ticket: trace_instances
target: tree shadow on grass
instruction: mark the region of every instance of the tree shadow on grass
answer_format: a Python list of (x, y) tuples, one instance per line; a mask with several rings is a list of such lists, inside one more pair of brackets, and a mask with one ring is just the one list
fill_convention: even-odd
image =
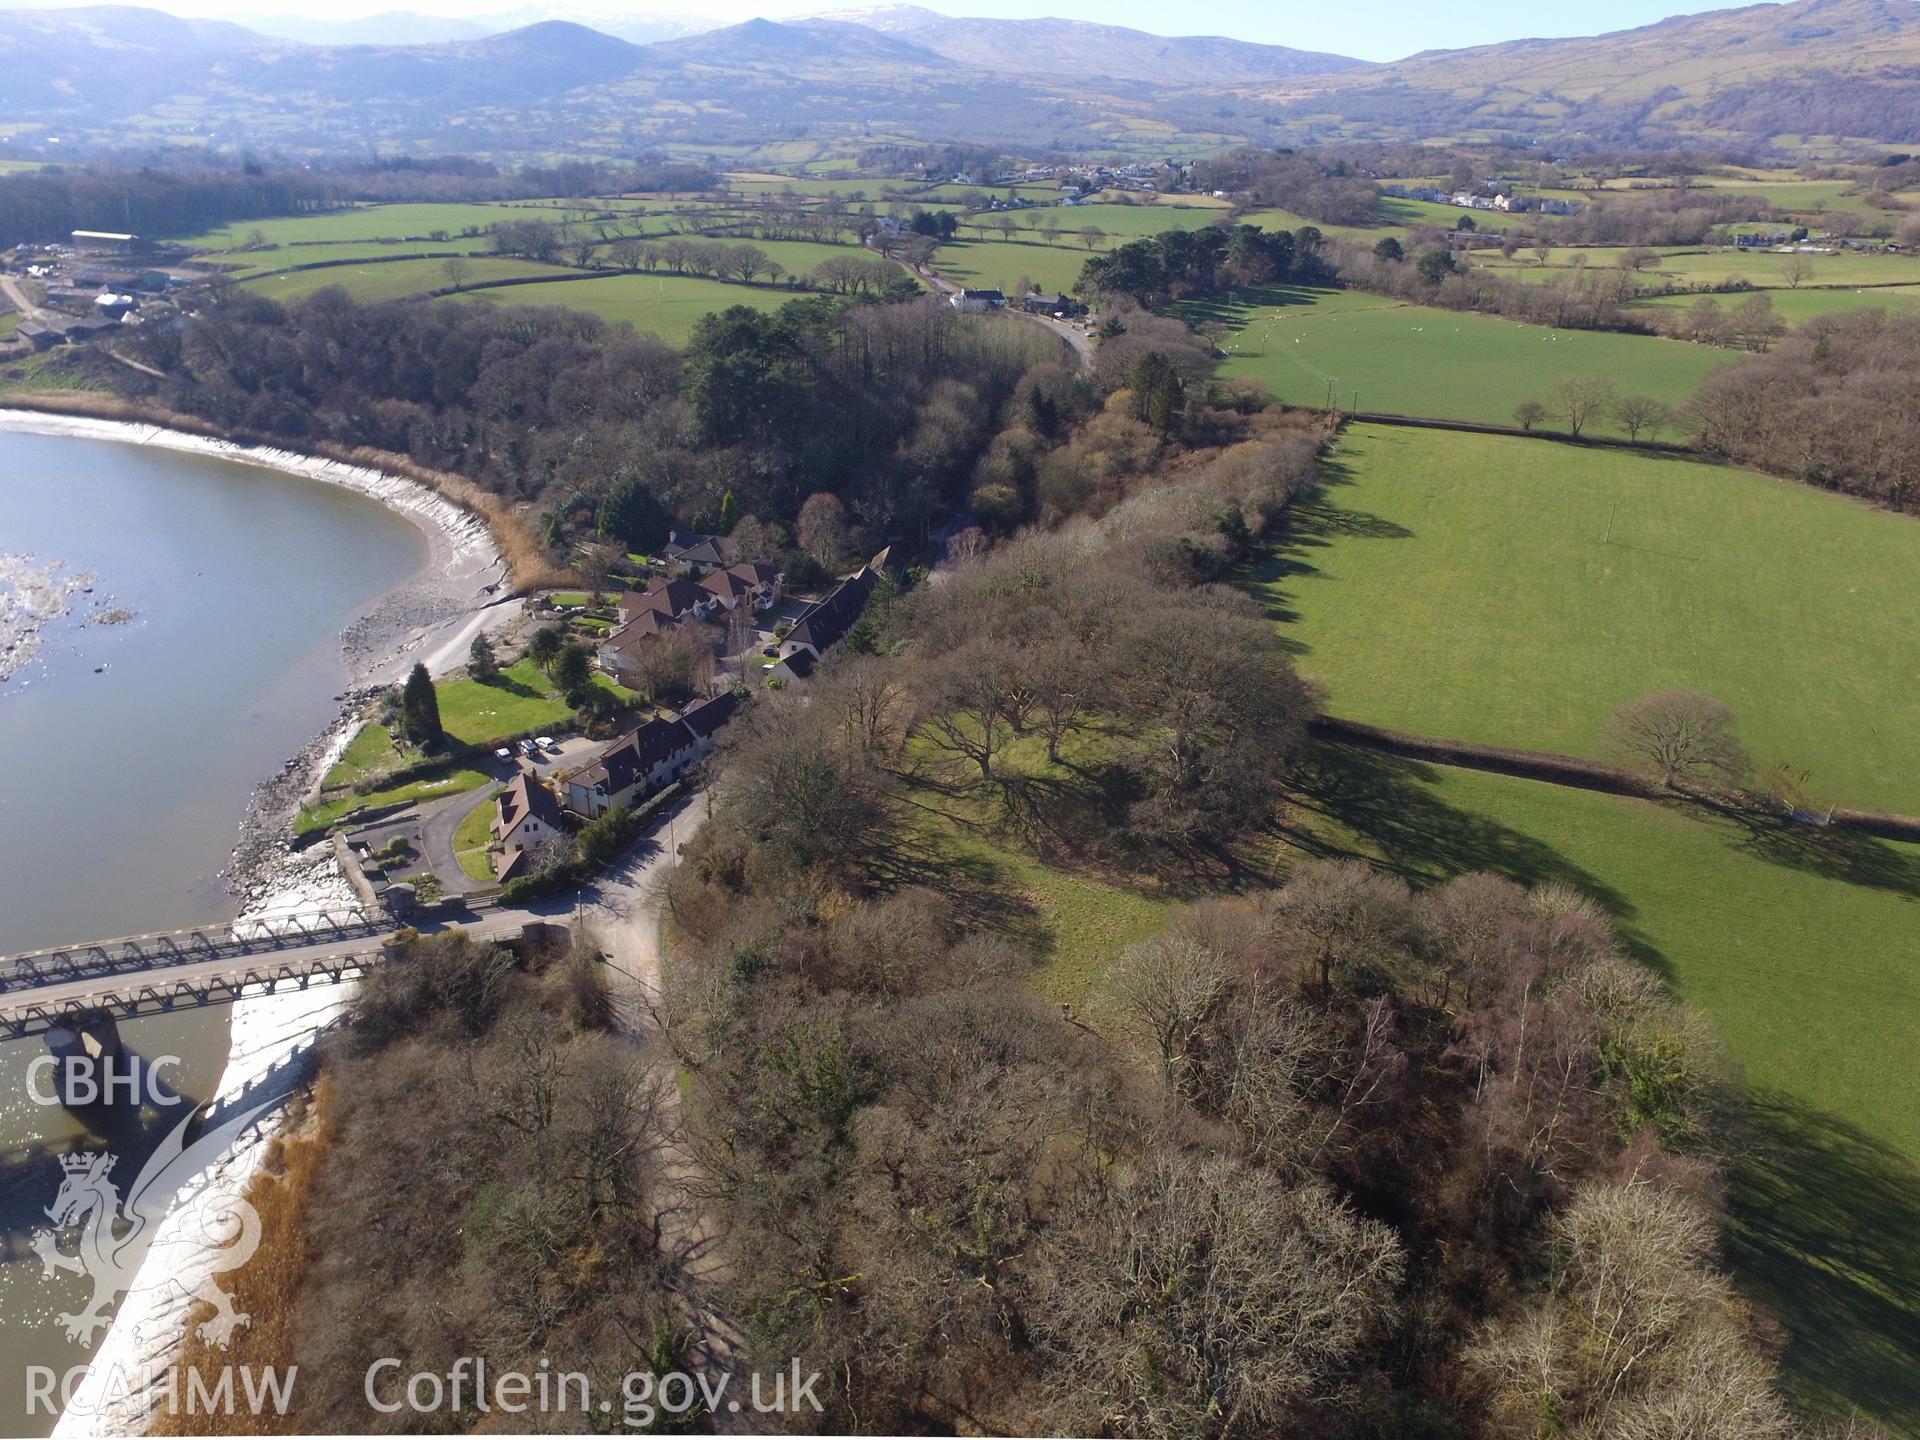
[(1920, 1434), (1920, 1172), (1908, 1158), (1850, 1124), (1776, 1091), (1752, 1095), (1748, 1139), (1735, 1160), (1727, 1249), (1743, 1289), (1778, 1315), (1793, 1334), (1781, 1362), (1789, 1384), (1810, 1409), (1842, 1414), (1855, 1405), (1899, 1434)]
[(1369, 849), (1360, 853), (1333, 841), (1317, 827), (1288, 827), (1288, 840), (1307, 853), (1323, 856), (1360, 855), (1419, 884), (1431, 884), (1466, 872), (1491, 871), (1527, 885), (1555, 879), (1571, 884), (1603, 905), (1620, 925), (1621, 936), (1635, 956), (1664, 975), (1670, 974), (1669, 962), (1634, 927), (1637, 908), (1626, 896), (1545, 842), (1482, 814), (1447, 804), (1432, 787), (1444, 772), (1440, 767), (1353, 747), (1322, 744), (1311, 751), (1294, 786), (1298, 808), (1340, 824), (1360, 836)]
[[(1394, 521), (1335, 501), (1328, 490), (1357, 483), (1349, 466), (1334, 460), (1322, 462), (1320, 482), (1311, 494), (1295, 502), (1288, 511), (1284, 525), (1273, 543), (1241, 570), (1238, 580), (1254, 590), (1275, 625), (1290, 626), (1300, 619), (1294, 600), (1294, 583), (1321, 574), (1315, 554), (1343, 537), (1386, 540), (1412, 538), (1415, 533)], [(1307, 653), (1312, 647), (1302, 639), (1283, 631), (1279, 637), (1284, 648), (1295, 655)]]
[(1237, 288), (1224, 295), (1189, 299), (1170, 307), (1172, 312), (1192, 326), (1211, 321), (1239, 325), (1249, 321), (1253, 309), (1312, 307), (1328, 294), (1327, 289), (1279, 284)]
[(907, 827), (869, 857), (865, 867), (870, 883), (884, 890), (922, 888), (941, 896), (951, 907), (955, 922), (965, 931), (986, 930), (999, 933), (1036, 952), (1043, 948), (1046, 937), (1035, 907), (1010, 883), (1004, 868), (992, 858), (950, 836)]
[(535, 699), (547, 699), (546, 693), (502, 671), (489, 679), (477, 682), (490, 688), (524, 698)]
[(1791, 822), (1781, 817), (1725, 806), (1712, 806), (1711, 813), (1734, 832), (1733, 846), (1765, 861), (1825, 878), (1920, 899), (1920, 852), (1912, 852), (1863, 832)]

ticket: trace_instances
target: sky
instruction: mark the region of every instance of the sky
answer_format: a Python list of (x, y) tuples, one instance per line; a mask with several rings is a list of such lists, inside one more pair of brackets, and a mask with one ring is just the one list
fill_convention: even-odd
[[(1161, 0), (946, 0), (928, 7), (957, 15), (1021, 18), (1046, 15), (1130, 26), (1156, 33), (1205, 33), (1373, 60), (1393, 60), (1426, 49), (1456, 48), (1518, 38), (1587, 35), (1648, 24), (1673, 14), (1733, 8), (1733, 0), (1608, 0), (1584, 5), (1542, 5), (1536, 0), (1474, 0), (1470, 4), (1436, 5), (1430, 0), (1347, 0), (1338, 4), (1292, 0), (1216, 0), (1203, 7), (1170, 7)], [(592, 23), (596, 14), (665, 15), (722, 26), (760, 15), (774, 19), (863, 6), (879, 0), (662, 0), (621, 5), (612, 0), (327, 0), (120, 0), (189, 15), (223, 18), (276, 13), (339, 20), (399, 8), (476, 20), (507, 11), (523, 23), (540, 13)], [(4, 3), (61, 7), (98, 0), (0, 0)]]

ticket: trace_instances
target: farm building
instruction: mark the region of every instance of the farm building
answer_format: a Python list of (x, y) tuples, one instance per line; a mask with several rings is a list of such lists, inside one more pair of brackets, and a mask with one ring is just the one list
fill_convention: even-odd
[(140, 248), (141, 242), (139, 236), (129, 233), (74, 230), (70, 238), (74, 249), (84, 254), (129, 254)]
[(967, 313), (983, 313), (1004, 308), (1005, 296), (1000, 290), (984, 290), (964, 289), (948, 297), (951, 308)]

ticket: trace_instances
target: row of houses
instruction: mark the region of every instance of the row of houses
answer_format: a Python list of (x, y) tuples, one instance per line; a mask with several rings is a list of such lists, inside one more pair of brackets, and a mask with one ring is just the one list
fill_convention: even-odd
[[(532, 852), (569, 830), (573, 820), (592, 820), (617, 807), (631, 807), (681, 777), (713, 750), (718, 734), (746, 700), (742, 691), (734, 690), (692, 704), (675, 717), (656, 716), (606, 747), (592, 762), (565, 777), (560, 799), (528, 771), (520, 774), (498, 796), (492, 830), (496, 878), (503, 882), (527, 870)], [(895, 565), (890, 546), (806, 608), (781, 640), (779, 657), (768, 674), (780, 679), (803, 680), (860, 617), (884, 574)], [(709, 586), (706, 581), (769, 567), (734, 566), (714, 571), (697, 584), (684, 578), (659, 582), (646, 592), (621, 598), (622, 631), (635, 626), (681, 623), (705, 603), (727, 586)], [(744, 603), (760, 593), (749, 589), (735, 603)], [(772, 583), (777, 594), (778, 576), (764, 576), (759, 583)]]
[(594, 762), (566, 777), (564, 807), (574, 815), (593, 820), (616, 806), (631, 806), (680, 777), (713, 749), (719, 731), (731, 720), (744, 699), (738, 691), (730, 691), (690, 705), (675, 719), (656, 717), (608, 746)]
[(769, 679), (802, 680), (808, 677), (827, 652), (845, 636), (860, 616), (892, 561), (890, 549), (881, 551), (858, 572), (843, 579), (800, 614), (780, 642), (778, 658), (768, 669)]
[(499, 794), (490, 826), (495, 879), (503, 883), (528, 872), (535, 855), (547, 845), (565, 838), (578, 821), (595, 819), (617, 806), (631, 807), (687, 773), (714, 748), (719, 731), (731, 720), (744, 700), (738, 692), (729, 692), (690, 705), (675, 718), (657, 717), (608, 746), (593, 762), (564, 778), (564, 799), (558, 798), (533, 772), (522, 770)]
[(665, 634), (678, 631), (687, 624), (720, 619), (744, 608), (748, 614), (763, 611), (779, 602), (783, 576), (770, 565), (740, 561), (721, 569), (712, 569), (697, 579), (684, 576), (656, 581), (644, 592), (627, 592), (615, 602), (616, 626), (595, 647), (596, 664), (618, 682), (635, 676), (640, 667), (641, 647)]

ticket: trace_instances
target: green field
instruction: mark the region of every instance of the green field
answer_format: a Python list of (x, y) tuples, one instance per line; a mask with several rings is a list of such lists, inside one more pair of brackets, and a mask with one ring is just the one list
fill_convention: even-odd
[[(1062, 246), (1085, 252), (1078, 232), (1090, 226), (1101, 229), (1107, 237), (1100, 247), (1177, 229), (1198, 230), (1213, 224), (1220, 212), (1214, 209), (1177, 207), (1171, 203), (1123, 205), (1103, 203), (1070, 206), (1046, 205), (1007, 213), (1021, 231), (1038, 231), (1051, 224), (1060, 227)], [(983, 214), (973, 218), (990, 224), (1000, 217)]]
[[(1739, 281), (1758, 288), (1791, 288), (1784, 267), (1789, 258), (1805, 259), (1813, 271), (1801, 284), (1859, 286), (1920, 284), (1920, 260), (1909, 256), (1859, 253), (1790, 255), (1768, 251), (1722, 249), (1662, 253), (1658, 260), (1635, 273), (1641, 286), (1668, 284), (1709, 285)], [(1494, 252), (1475, 252), (1475, 266), (1511, 278), (1538, 283), (1554, 277), (1570, 279), (1577, 268), (1610, 276), (1623, 250), (1617, 247), (1563, 247), (1551, 251), (1542, 267), (1529, 249), (1521, 250), (1510, 262)], [(1584, 260), (1584, 267), (1575, 267), (1576, 257)]]
[[(807, 275), (824, 262), (837, 258), (879, 259), (875, 253), (857, 245), (794, 240), (764, 240), (748, 236), (720, 236), (684, 236), (699, 243), (754, 247), (781, 266), (786, 275)], [(648, 236), (649, 241), (657, 241), (661, 236)], [(648, 272), (639, 272), (644, 279)]]
[[(1885, 286), (1859, 289), (1833, 288), (1772, 289), (1767, 292), (1775, 315), (1785, 324), (1796, 327), (1817, 315), (1869, 308), (1896, 310), (1912, 309), (1920, 300), (1920, 283), (1906, 286)], [(1652, 297), (1629, 302), (1627, 308), (1631, 310), (1687, 310), (1702, 297), (1696, 294)], [(1724, 310), (1740, 303), (1742, 295), (1715, 295)]]
[(467, 228), (483, 230), (496, 223), (518, 219), (553, 218), (551, 205), (530, 204), (410, 204), (372, 205), (292, 216), (238, 222), (178, 238), (195, 246), (222, 251), (246, 244), (257, 232), (269, 243), (283, 246), (307, 242), (370, 241), (411, 236), (425, 238), (439, 230), (454, 238)]
[(1032, 241), (958, 240), (941, 245), (934, 258), (933, 267), (943, 277), (969, 288), (994, 288), (1013, 295), (1022, 276), (1042, 290), (1052, 292), (1074, 290), (1089, 252), (1076, 242), (1050, 246), (1037, 239)]
[(739, 304), (762, 310), (772, 310), (806, 293), (767, 285), (742, 285), (684, 276), (635, 274), (615, 275), (587, 281), (540, 284), (469, 293), (461, 297), (473, 303), (491, 303), (506, 306), (563, 306), (597, 314), (610, 321), (630, 321), (638, 330), (654, 332), (671, 345), (684, 344), (698, 320), (707, 314)]
[[(1256, 379), (1284, 404), (1325, 406), (1331, 381), (1344, 408), (1510, 424), (1515, 405), (1524, 399), (1548, 400), (1554, 384), (1564, 376), (1607, 376), (1625, 392), (1646, 393), (1671, 404), (1679, 404), (1709, 371), (1730, 361), (1726, 352), (1682, 342), (1620, 333), (1554, 330), (1483, 315), (1406, 305), (1352, 292), (1273, 287), (1257, 293), (1262, 303), (1188, 307), (1187, 319), (1222, 319), (1235, 330), (1225, 341), (1224, 375)], [(1610, 434), (1610, 421), (1595, 428)]]
[(481, 241), (469, 237), (441, 242), (423, 241), (401, 242), (358, 241), (290, 246), (267, 246), (219, 257), (219, 265), (229, 275), (243, 279), (324, 261), (387, 260), (426, 254), (470, 253), (481, 248)]
[(1920, 574), (1920, 524), (1857, 502), (1728, 467), (1515, 438), (1354, 424), (1344, 431), (1323, 496), (1301, 509), (1283, 553), (1264, 568), (1260, 586), (1306, 671), (1327, 686), (1332, 713), (1418, 734), (1592, 755), (1609, 710), (1627, 699), (1672, 687), (1705, 690), (1734, 709), (1755, 762), (1811, 769), (1810, 791), (1821, 801), (1920, 814), (1920, 651), (1914, 646), (1914, 577)]
[(1812, 1407), (1841, 1411), (1854, 1404), (1902, 1434), (1920, 1433), (1920, 1174), (1920, 1076), (1912, 1062), (1920, 1004), (1920, 848), (1701, 818), (1703, 813), (1502, 777), (1334, 749), (1306, 786), (1309, 827), (1337, 847), (1384, 861), (1421, 882), (1472, 869), (1491, 869), (1524, 881), (1564, 878), (1609, 906), (1634, 951), (1715, 1022), (1754, 1099), (1749, 1125), (1736, 1150), (1729, 1254), (1741, 1285), (1781, 1316), (1797, 1335), (1782, 1359), (1792, 1388)]
[[(335, 284), (344, 288), (356, 299), (365, 302), (390, 301), (428, 293), (450, 285), (443, 259), (404, 259), (366, 264), (327, 266), (316, 269), (266, 274), (244, 282), (245, 288), (278, 301), (293, 301)], [(569, 272), (526, 260), (482, 257), (468, 260), (467, 285), (486, 281)], [(522, 292), (511, 290), (498, 293), (504, 295)]]
[(1268, 209), (1245, 212), (1240, 223), (1254, 224), (1266, 229), (1294, 230), (1311, 225), (1330, 239), (1369, 246), (1389, 234), (1403, 239), (1413, 230), (1425, 228), (1456, 229), (1462, 217), (1471, 216), (1476, 230), (1497, 231), (1511, 228), (1531, 232), (1551, 229), (1558, 217), (1490, 211), (1471, 211), (1451, 205), (1384, 195), (1379, 202), (1380, 219), (1373, 224), (1358, 226), (1323, 223), (1283, 209)]

